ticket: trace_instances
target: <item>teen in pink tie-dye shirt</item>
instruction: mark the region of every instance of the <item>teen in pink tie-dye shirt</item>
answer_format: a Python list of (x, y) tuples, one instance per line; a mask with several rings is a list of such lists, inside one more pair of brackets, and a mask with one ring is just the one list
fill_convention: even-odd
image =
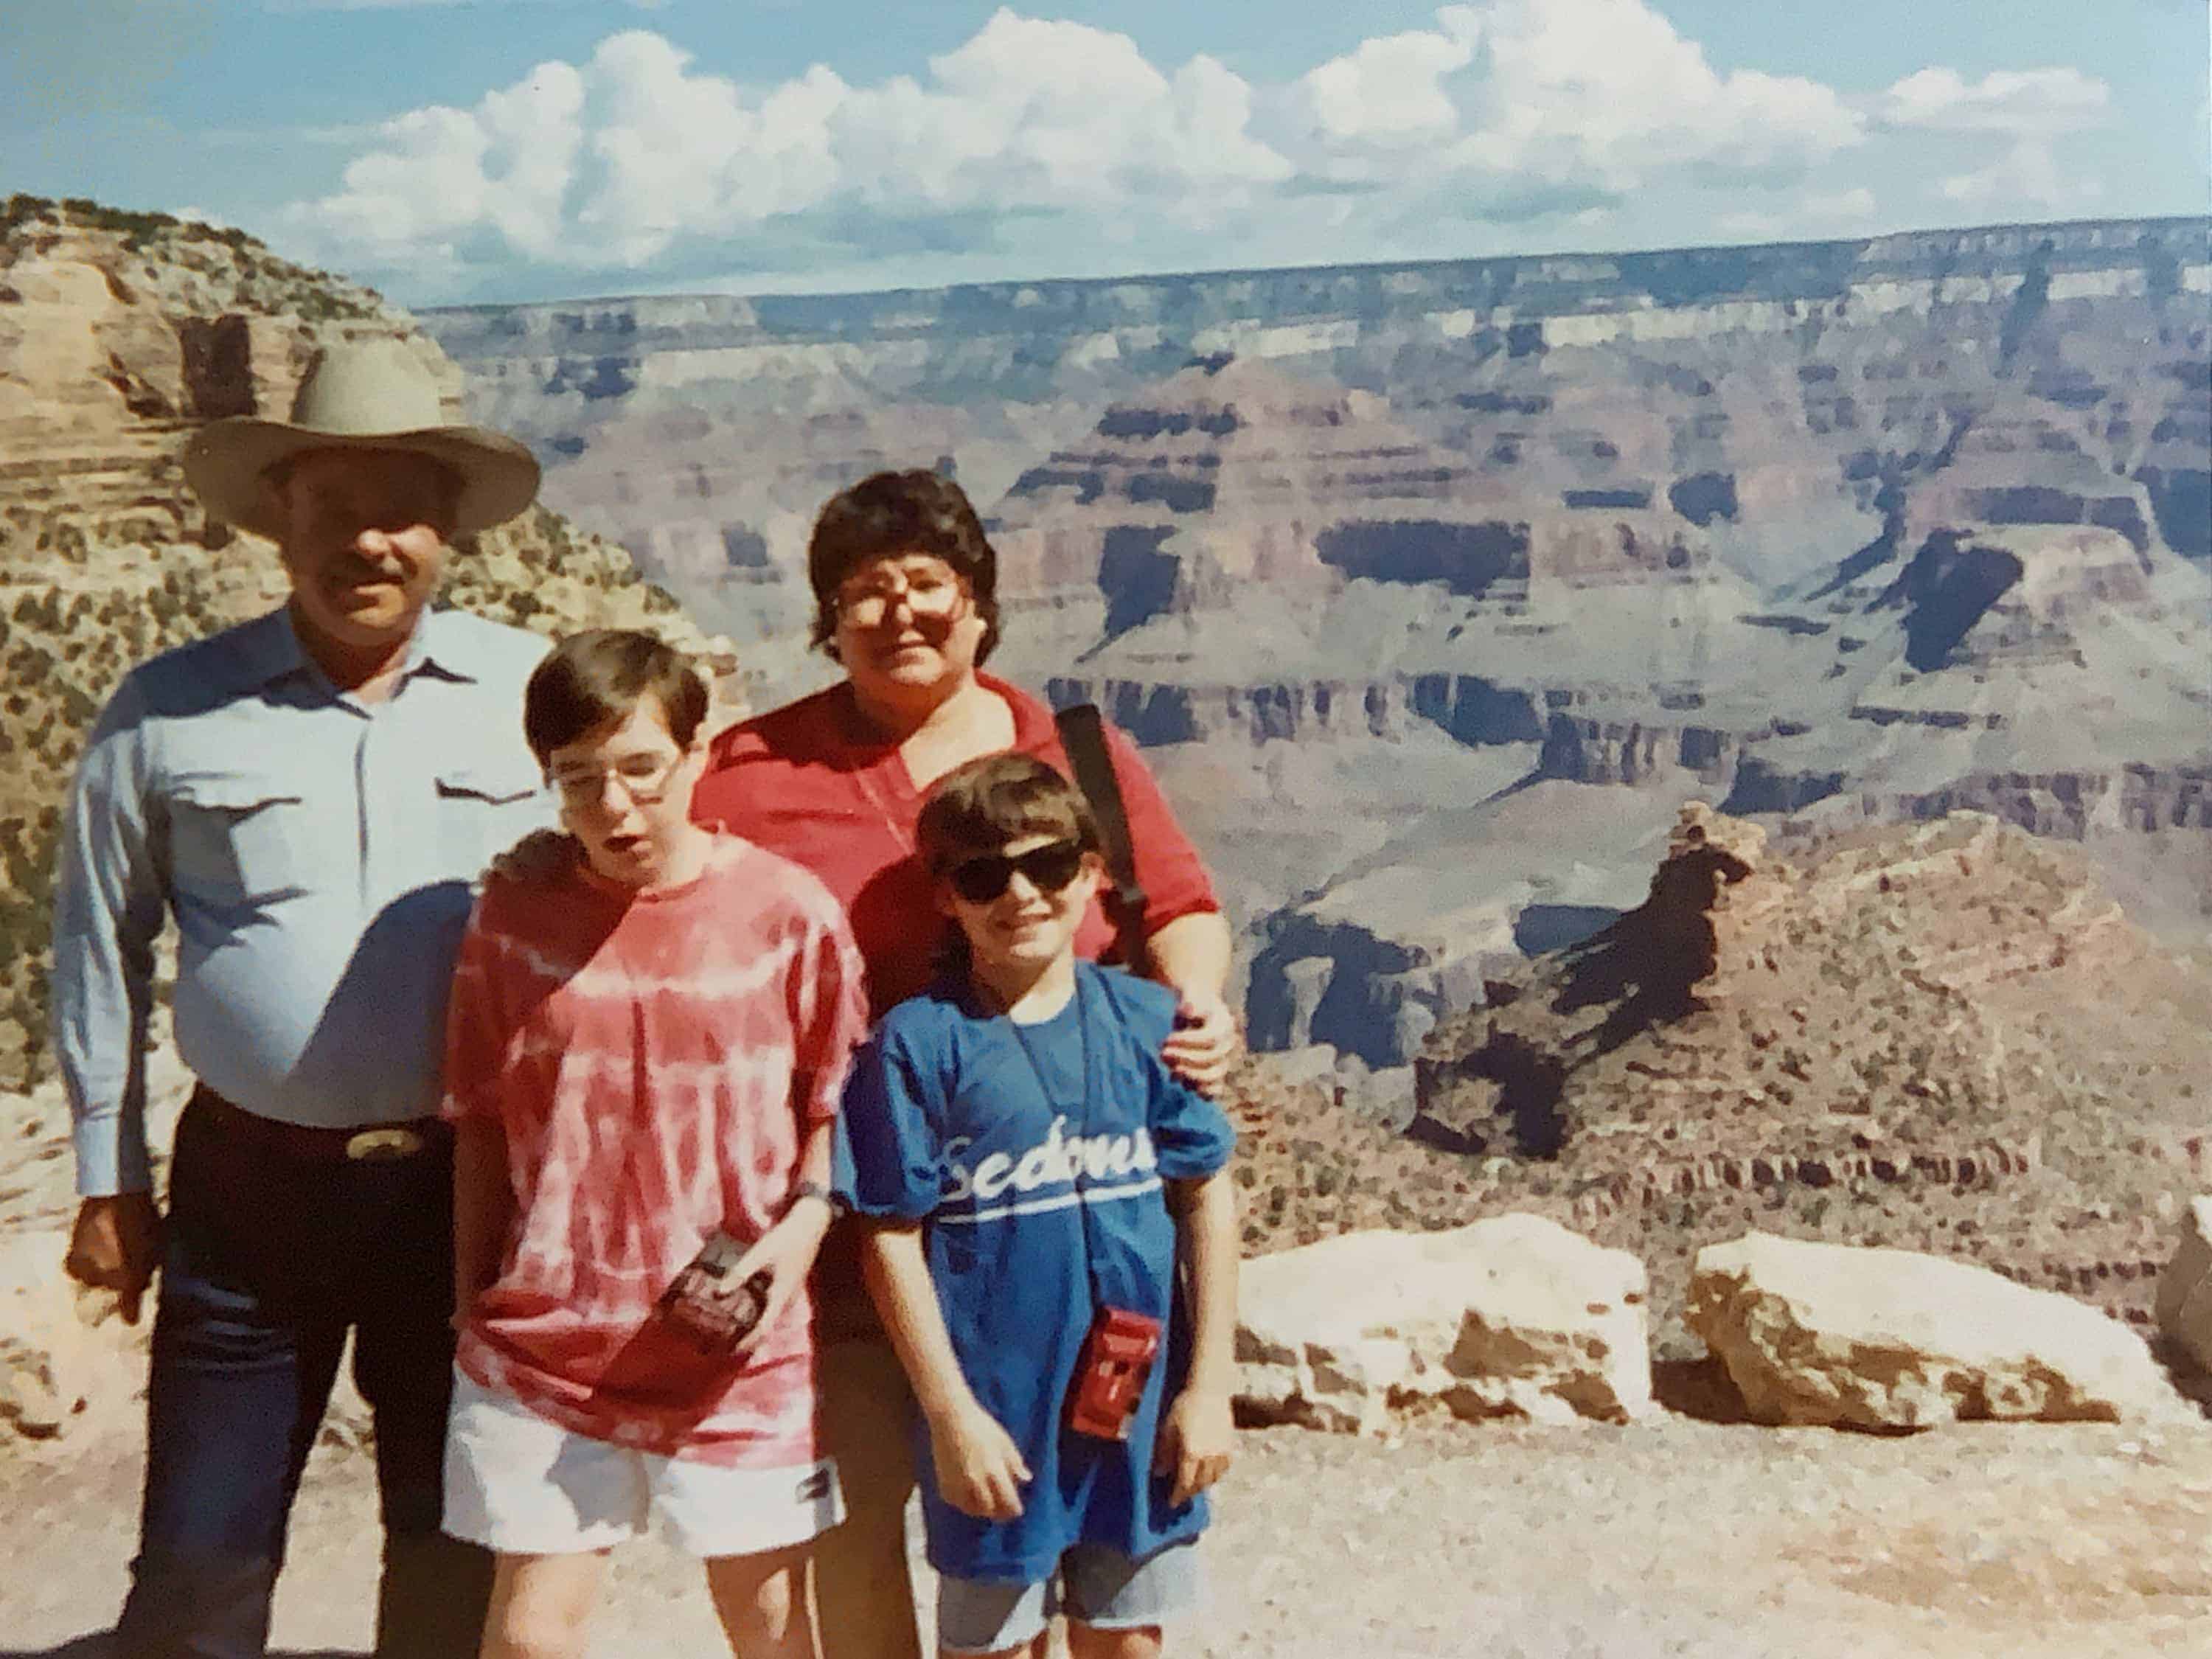
[[(804, 1577), (812, 1540), (843, 1513), (836, 1469), (817, 1444), (808, 1276), (832, 1216), (830, 1139), (851, 1047), (865, 1032), (863, 972), (841, 908), (819, 880), (781, 856), (691, 823), (690, 794), (704, 759), (705, 686), (671, 648), (647, 634), (603, 631), (565, 640), (532, 677), (525, 731), (557, 790), (580, 856), (550, 880), (489, 879), (462, 944), (449, 1013), (445, 1114), (455, 1125), (456, 1382), (447, 1448), (447, 1530), (497, 1553), (484, 1652), (488, 1659), (580, 1652), (606, 1549), (660, 1519), (679, 1546), (702, 1558), (732, 1649), (751, 1659), (795, 1659), (816, 1651)], [(763, 1277), (765, 1311), (733, 1349), (700, 1348), (656, 1310), (663, 1294), (717, 1235), (739, 1255), (723, 1285)]]
[(791, 1201), (803, 1136), (834, 1118), (847, 1051), (864, 1031), (860, 970), (835, 902), (813, 876), (735, 837), (715, 836), (705, 870), (680, 886), (642, 893), (617, 889), (584, 866), (554, 884), (490, 882), (462, 949), (450, 1015), (447, 1115), (495, 1115), (503, 1131), (514, 1216), (495, 1278), (475, 1296), (456, 1356), (464, 1374), (581, 1433), (672, 1456), (732, 1465), (790, 1464), (814, 1460), (810, 1298), (797, 1283), (740, 1368), (705, 1355), (651, 1316), (655, 1299), (718, 1228), (747, 1246), (767, 1234)]

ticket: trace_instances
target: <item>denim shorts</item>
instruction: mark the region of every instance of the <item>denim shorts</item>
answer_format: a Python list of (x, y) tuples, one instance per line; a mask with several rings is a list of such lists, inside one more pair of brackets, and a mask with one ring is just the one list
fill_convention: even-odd
[(1105, 1546), (1078, 1543), (1062, 1555), (1057, 1572), (1042, 1583), (1019, 1584), (940, 1577), (938, 1596), (938, 1639), (942, 1648), (956, 1653), (985, 1654), (1029, 1644), (1058, 1613), (1078, 1623), (1105, 1630), (1127, 1630), (1167, 1624), (1201, 1610), (1206, 1596), (1204, 1576), (1194, 1540), (1169, 1546), (1139, 1560)]

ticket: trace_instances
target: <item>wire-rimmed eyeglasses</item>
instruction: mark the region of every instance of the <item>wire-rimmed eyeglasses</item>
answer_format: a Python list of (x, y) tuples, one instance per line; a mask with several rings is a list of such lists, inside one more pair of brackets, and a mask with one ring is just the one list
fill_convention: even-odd
[(564, 803), (575, 806), (597, 804), (610, 781), (634, 805), (651, 805), (663, 799), (684, 757), (681, 753), (671, 755), (639, 755), (624, 757), (605, 766), (560, 766), (548, 772), (549, 781)]

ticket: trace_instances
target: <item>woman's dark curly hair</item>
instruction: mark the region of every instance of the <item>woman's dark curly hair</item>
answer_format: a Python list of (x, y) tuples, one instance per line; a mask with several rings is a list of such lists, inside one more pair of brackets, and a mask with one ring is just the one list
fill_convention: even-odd
[(811, 643), (835, 653), (837, 588), (860, 568), (872, 560), (921, 553), (940, 558), (960, 577), (986, 629), (975, 659), (981, 664), (999, 640), (995, 556), (969, 499), (956, 482), (927, 469), (912, 469), (872, 474), (829, 499), (817, 516), (808, 546), (808, 575), (817, 605)]

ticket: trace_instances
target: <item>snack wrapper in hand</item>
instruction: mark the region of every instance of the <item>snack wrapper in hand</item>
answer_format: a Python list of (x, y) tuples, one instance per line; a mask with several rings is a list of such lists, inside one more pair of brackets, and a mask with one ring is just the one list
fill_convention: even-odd
[(732, 1275), (744, 1254), (744, 1246), (719, 1231), (708, 1237), (698, 1255), (678, 1273), (657, 1304), (660, 1316), (702, 1352), (726, 1356), (754, 1328), (764, 1313), (773, 1277), (766, 1268), (741, 1281), (732, 1281)]

